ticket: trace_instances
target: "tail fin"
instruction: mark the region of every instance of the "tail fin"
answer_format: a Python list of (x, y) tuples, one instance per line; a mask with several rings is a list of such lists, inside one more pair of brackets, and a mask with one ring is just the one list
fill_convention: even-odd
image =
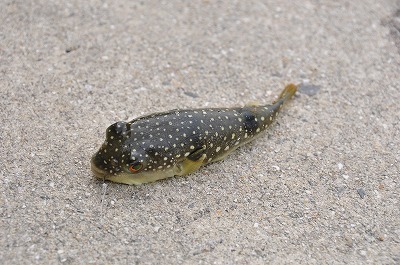
[(275, 102), (275, 103), (280, 100), (284, 100), (282, 101), (284, 102), (288, 100), (295, 94), (297, 90), (297, 86), (293, 84), (288, 84), (281, 93), (279, 97)]

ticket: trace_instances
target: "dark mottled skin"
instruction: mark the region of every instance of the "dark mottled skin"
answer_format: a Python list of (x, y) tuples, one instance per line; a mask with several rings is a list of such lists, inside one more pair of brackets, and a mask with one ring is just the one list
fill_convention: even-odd
[[(295, 85), (289, 85), (282, 93), (279, 99), (271, 105), (259, 106), (249, 106), (242, 108), (221, 108), (207, 109), (173, 110), (166, 112), (153, 114), (135, 119), (127, 123), (123, 122), (117, 122), (108, 128), (106, 134), (106, 141), (92, 159), (92, 168), (96, 175), (100, 176), (113, 175), (113, 181), (131, 184), (137, 184), (181, 174), (177, 173), (182, 167), (181, 165), (185, 160), (190, 162), (204, 164), (221, 159), (241, 145), (249, 141), (265, 129), (273, 122), (284, 102), (292, 96), (296, 90)], [(129, 166), (136, 163), (141, 165), (140, 173), (144, 174), (142, 180), (132, 182), (125, 179), (130, 177), (134, 178), (138, 173), (129, 172)], [(124, 175), (123, 182), (117, 178), (120, 174)], [(151, 177), (146, 180), (145, 174)], [(290, 93), (286, 92), (289, 86)], [(157, 173), (157, 177), (152, 176)]]

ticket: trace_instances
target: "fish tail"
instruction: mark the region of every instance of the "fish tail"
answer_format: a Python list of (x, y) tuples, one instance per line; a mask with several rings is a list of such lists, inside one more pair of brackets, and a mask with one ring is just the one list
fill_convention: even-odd
[(277, 103), (277, 102), (282, 100), (282, 103), (286, 102), (288, 100), (295, 94), (297, 90), (297, 86), (291, 83), (286, 86), (279, 96), (279, 98), (273, 103)]

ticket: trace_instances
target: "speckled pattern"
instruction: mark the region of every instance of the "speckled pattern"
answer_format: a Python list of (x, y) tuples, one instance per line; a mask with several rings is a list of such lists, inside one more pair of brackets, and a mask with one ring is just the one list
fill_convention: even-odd
[[(154, 264), (253, 265), (278, 264), (400, 264), (400, 75), (400, 56), (393, 33), (398, 21), (399, 0), (247, 0), (212, 0), (190, 1), (175, 0), (117, 1), (95, 0), (0, 0), (0, 264), (99, 264)], [(287, 83), (299, 84), (299, 90), (270, 127), (255, 140), (242, 146), (223, 160), (203, 166), (191, 174), (140, 185), (128, 185), (100, 180), (93, 175), (89, 161), (105, 140), (105, 131), (111, 124), (174, 109), (219, 108), (243, 107), (252, 103), (267, 104), (274, 101)]]
[(248, 142), (266, 129), (275, 119), (284, 103), (292, 97), (297, 90), (296, 86), (291, 84), (284, 89), (279, 99), (271, 105), (257, 106), (250, 106), (242, 108), (220, 108), (177, 110), (153, 114), (133, 120), (127, 123), (123, 122), (117, 122), (106, 129), (106, 139), (99, 151), (94, 155), (91, 162), (93, 171), (96, 176), (118, 182), (129, 184), (137, 184), (146, 183), (176, 175), (184, 175), (192, 172), (198, 168), (186, 170), (183, 161), (190, 160), (200, 165), (219, 160), (240, 146)]

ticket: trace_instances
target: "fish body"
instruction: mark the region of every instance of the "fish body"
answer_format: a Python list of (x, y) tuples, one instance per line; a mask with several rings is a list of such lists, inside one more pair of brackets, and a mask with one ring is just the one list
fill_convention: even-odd
[(255, 106), (248, 106), (241, 108), (215, 108), (175, 110), (153, 114), (137, 118), (129, 122), (117, 122), (108, 127), (106, 131), (106, 139), (98, 152), (92, 157), (91, 166), (93, 173), (99, 178), (130, 185), (146, 183), (174, 176), (180, 176), (188, 174), (198, 169), (205, 164), (221, 160), (240, 146), (250, 141), (270, 126), (276, 117), (283, 104), (294, 95), (297, 89), (294, 84), (287, 85), (277, 100), (270, 105)]

